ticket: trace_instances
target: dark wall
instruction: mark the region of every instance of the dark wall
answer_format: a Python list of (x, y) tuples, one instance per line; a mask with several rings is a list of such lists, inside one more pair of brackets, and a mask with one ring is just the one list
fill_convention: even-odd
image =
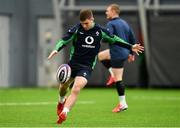
[[(98, 0), (98, 2), (97, 0), (95, 4), (98, 5), (108, 5), (114, 3), (116, 3), (122, 5), (135, 5), (137, 3), (136, 0)], [(94, 5), (94, 1), (90, 1), (80, 0), (76, 0), (76, 4), (79, 5)]]
[(180, 86), (180, 74), (179, 76), (180, 68), (179, 69), (180, 61), (180, 43), (179, 39), (180, 31), (180, 25), (179, 27), (180, 21), (180, 13), (178, 17), (178, 15), (173, 16), (171, 15), (161, 15), (158, 17), (151, 16), (150, 19), (150, 27), (151, 25), (150, 32), (150, 43), (151, 61), (149, 73), (150, 75), (150, 85), (153, 86), (153, 85), (157, 86), (161, 85), (166, 86)]
[(20, 0), (13, 1), (9, 0), (1, 0), (0, 3), (0, 14), (6, 15), (10, 17), (10, 52), (10, 84), (13, 85), (21, 85), (27, 83), (28, 80), (26, 72), (27, 66), (28, 46), (27, 48), (28, 36), (28, 24), (27, 26), (29, 16), (28, 9), (28, 1)]

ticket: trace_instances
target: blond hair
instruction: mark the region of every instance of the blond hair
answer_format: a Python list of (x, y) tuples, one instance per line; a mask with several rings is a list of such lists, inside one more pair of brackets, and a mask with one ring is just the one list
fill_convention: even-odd
[(113, 10), (117, 13), (115, 14), (118, 14), (119, 16), (120, 12), (120, 6), (117, 4), (111, 4), (108, 6), (112, 8), (110, 9)]

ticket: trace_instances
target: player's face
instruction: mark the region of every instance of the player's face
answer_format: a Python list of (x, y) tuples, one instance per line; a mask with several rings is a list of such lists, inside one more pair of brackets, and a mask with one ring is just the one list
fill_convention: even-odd
[(86, 31), (92, 28), (94, 20), (93, 21), (93, 17), (92, 19), (87, 19), (84, 21), (80, 21), (80, 22), (82, 26)]
[(107, 7), (105, 14), (106, 14), (106, 18), (109, 20), (111, 20), (113, 16), (113, 12), (111, 8), (112, 7)]

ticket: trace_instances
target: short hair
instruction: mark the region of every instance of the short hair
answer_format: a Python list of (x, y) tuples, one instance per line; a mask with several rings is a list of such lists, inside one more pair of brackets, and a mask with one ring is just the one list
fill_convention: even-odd
[(120, 6), (117, 4), (112, 4), (108, 6), (112, 8), (110, 9), (113, 10), (119, 15), (120, 13)]
[(84, 20), (89, 19), (93, 17), (93, 13), (91, 9), (82, 9), (80, 12), (79, 17), (80, 21), (86, 21)]

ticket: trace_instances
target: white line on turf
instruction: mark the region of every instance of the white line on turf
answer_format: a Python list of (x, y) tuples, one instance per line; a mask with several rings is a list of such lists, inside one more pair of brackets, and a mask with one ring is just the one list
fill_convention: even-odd
[[(2, 103), (1, 101), (0, 106), (28, 106), (43, 105), (53, 105), (58, 103), (56, 102), (6, 102)], [(77, 101), (76, 105), (77, 104), (82, 104), (86, 105), (86, 104), (90, 105), (91, 104), (95, 104), (95, 101)]]
[(161, 100), (174, 101), (179, 101), (180, 99), (180, 97), (176, 96), (178, 97), (172, 96), (135, 96), (131, 97), (132, 99), (137, 100)]

